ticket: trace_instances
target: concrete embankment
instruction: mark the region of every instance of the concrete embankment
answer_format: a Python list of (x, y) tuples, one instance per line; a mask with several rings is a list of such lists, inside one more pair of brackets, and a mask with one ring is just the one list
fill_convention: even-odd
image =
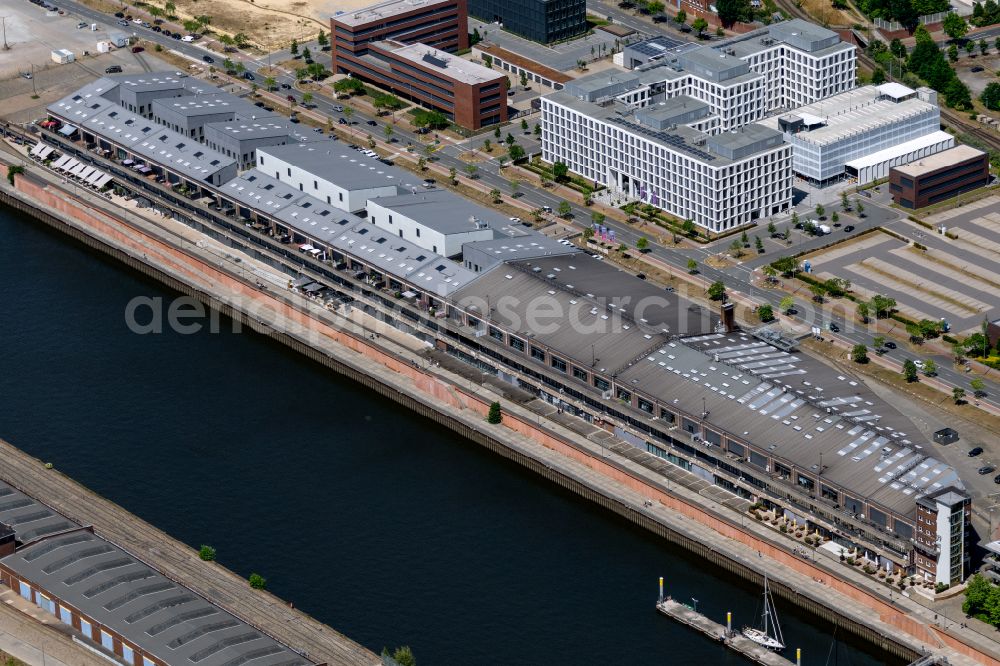
[(135, 269), (208, 304), (250, 328), (276, 340), (498, 453), (686, 548), (712, 564), (759, 583), (766, 566), (775, 593), (900, 657), (912, 658), (924, 650), (942, 651), (956, 664), (986, 663), (1000, 665), (995, 644), (971, 644), (936, 628), (911, 600), (889, 601), (886, 596), (849, 581), (852, 572), (845, 570), (843, 581), (828, 566), (793, 555), (760, 525), (742, 526), (704, 498), (683, 488), (668, 489), (662, 477), (630, 461), (604, 457), (598, 445), (552, 423), (542, 425), (534, 414), (516, 405), (505, 405), (504, 425), (492, 426), (482, 420), (494, 395), (478, 387), (459, 387), (458, 378), (441, 369), (420, 368), (416, 356), (378, 344), (346, 328), (333, 326), (330, 314), (289, 294), (263, 292), (200, 253), (198, 248), (172, 240), (161, 225), (142, 225), (77, 202), (56, 186), (30, 177), (18, 177), (16, 193), (3, 182), (0, 198), (37, 219), (115, 257)]

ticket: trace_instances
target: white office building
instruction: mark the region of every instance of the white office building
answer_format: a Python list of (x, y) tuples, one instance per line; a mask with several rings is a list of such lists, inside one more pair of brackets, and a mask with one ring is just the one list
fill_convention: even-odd
[(394, 196), (403, 191), (414, 191), (422, 184), (418, 178), (396, 167), (388, 165), (350, 149), (338, 142), (325, 141), (313, 144), (295, 144), (261, 147), (256, 150), (256, 167), (265, 174), (347, 212), (363, 211), (369, 199), (384, 196)]
[(572, 172), (605, 185), (613, 192), (651, 204), (680, 219), (690, 219), (711, 232), (723, 232), (787, 210), (792, 200), (791, 149), (778, 131), (754, 124), (712, 136), (677, 123), (676, 108), (661, 116), (654, 107), (632, 111), (611, 105), (600, 105), (581, 100), (564, 90), (542, 98), (542, 156), (548, 162), (564, 162)]
[(841, 179), (861, 185), (887, 176), (891, 167), (911, 162), (952, 147), (955, 138), (940, 130), (940, 112), (934, 91), (925, 88), (915, 91), (896, 82), (882, 85), (857, 88), (796, 109), (789, 113), (766, 119), (761, 124), (783, 132), (787, 141), (792, 145), (794, 172), (815, 185), (824, 185)]

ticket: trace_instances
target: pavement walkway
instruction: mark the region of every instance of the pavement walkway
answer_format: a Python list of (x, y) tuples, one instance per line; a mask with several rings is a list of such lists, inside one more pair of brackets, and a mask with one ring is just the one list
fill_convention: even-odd
[(31, 666), (108, 666), (109, 659), (74, 642), (69, 632), (60, 628), (55, 618), (47, 614), (40, 608), (23, 600), (10, 590), (4, 590), (0, 595), (0, 652), (7, 654)]

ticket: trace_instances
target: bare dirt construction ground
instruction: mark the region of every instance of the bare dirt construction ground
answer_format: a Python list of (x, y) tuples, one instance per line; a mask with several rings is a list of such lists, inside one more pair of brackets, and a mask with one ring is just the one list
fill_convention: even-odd
[(832, 26), (849, 26), (856, 22), (860, 22), (865, 23), (858, 16), (847, 10), (834, 9), (829, 0), (802, 0), (802, 8), (819, 23)]
[(174, 0), (179, 18), (186, 18), (198, 15), (212, 16), (212, 29), (233, 35), (242, 32), (250, 37), (251, 42), (265, 50), (277, 49), (286, 46), (295, 38), (301, 41), (314, 37), (320, 30), (329, 31), (329, 19), (333, 12), (328, 12), (324, 5), (340, 4), (340, 0), (329, 3), (317, 0)]

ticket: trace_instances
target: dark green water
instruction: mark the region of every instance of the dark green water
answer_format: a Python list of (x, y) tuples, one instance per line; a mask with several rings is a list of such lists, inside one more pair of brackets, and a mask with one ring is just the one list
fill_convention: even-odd
[[(387, 645), (411, 644), (421, 664), (747, 664), (735, 654), (655, 613), (656, 579), (662, 574), (674, 598), (698, 598), (698, 608), (719, 620), (731, 609), (738, 624), (753, 622), (759, 591), (611, 515), (251, 333), (234, 334), (226, 321), (220, 333), (137, 335), (128, 330), (123, 312), (133, 296), (172, 298), (171, 292), (8, 210), (0, 209), (0, 435), (192, 546), (207, 543), (217, 547), (220, 561), (240, 574), (262, 573), (275, 593), (376, 651)], [(803, 664), (831, 664), (878, 665), (886, 659), (856, 644), (831, 643), (831, 627), (778, 602), (787, 642), (805, 649)]]

